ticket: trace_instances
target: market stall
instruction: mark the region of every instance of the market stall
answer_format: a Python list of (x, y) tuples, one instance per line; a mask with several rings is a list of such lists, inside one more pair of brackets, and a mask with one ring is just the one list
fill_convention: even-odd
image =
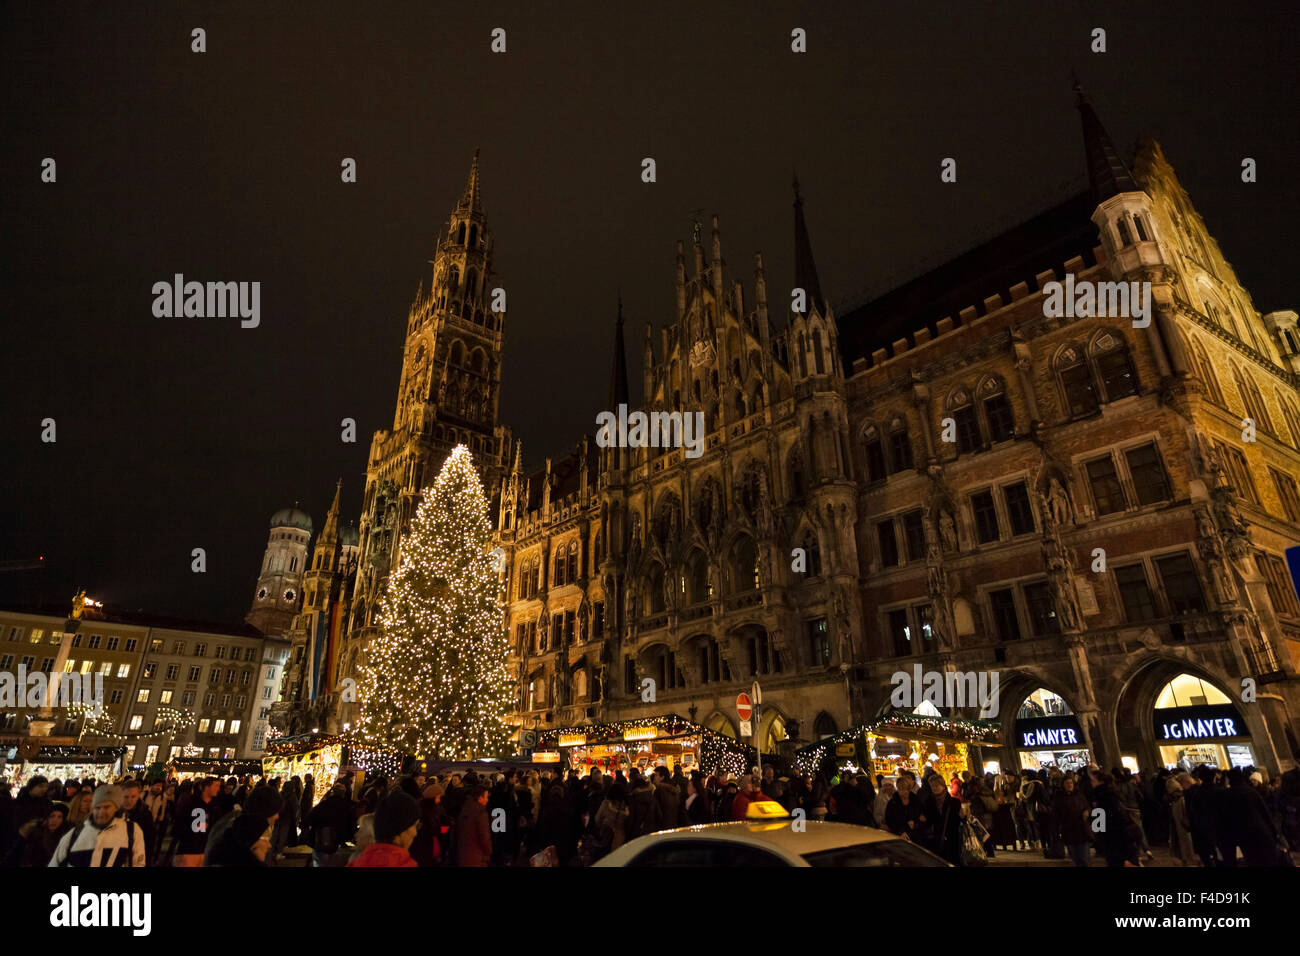
[(166, 766), (169, 776), (181, 781), (197, 777), (218, 777), (223, 779), (231, 776), (238, 777), (263, 777), (263, 766), (260, 760), (222, 761), (188, 758), (179, 758), (169, 762)]
[(746, 772), (755, 760), (754, 751), (732, 739), (679, 716), (669, 715), (538, 731), (537, 748), (531, 756), (532, 762), (584, 771), (596, 766), (606, 772), (621, 770), (626, 774), (633, 766), (648, 774), (658, 766), (666, 766), (670, 771), (679, 766), (685, 774), (698, 769), (709, 775), (721, 770), (736, 774)]
[(72, 746), (42, 747), (31, 759), (16, 763), (10, 762), (4, 767), (16, 793), (26, 781), (38, 775), (50, 780), (57, 779), (62, 781), (92, 779), (102, 782), (109, 782), (121, 776), (123, 758), (127, 751), (126, 747), (106, 747), (89, 749)]
[(353, 772), (355, 784), (359, 786), (367, 775), (397, 776), (403, 764), (403, 755), (385, 751), (369, 750), (352, 744), (342, 737), (331, 735), (308, 734), (291, 737), (279, 737), (269, 744), (267, 756), (262, 758), (262, 774), (268, 779), (277, 777), (286, 782), (295, 775), (305, 781), (306, 774), (311, 774), (314, 781), (312, 806), (319, 802), (344, 772)]
[(825, 768), (835, 774), (845, 770), (895, 777), (903, 770), (909, 770), (919, 777), (930, 766), (946, 780), (963, 771), (983, 772), (976, 759), (976, 748), (1001, 746), (1001, 727), (996, 721), (925, 715), (893, 711), (885, 713), (872, 722), (843, 731), (800, 749), (795, 755), (795, 762), (802, 772), (814, 774)]

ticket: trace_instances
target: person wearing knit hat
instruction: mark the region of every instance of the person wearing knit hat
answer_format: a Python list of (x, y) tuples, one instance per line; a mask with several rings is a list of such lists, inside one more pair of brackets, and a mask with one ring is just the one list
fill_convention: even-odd
[(49, 862), (50, 867), (108, 867), (121, 866), (146, 867), (146, 841), (139, 824), (119, 817), (118, 812), (123, 804), (122, 787), (104, 783), (93, 792), (91, 815), (64, 835)]
[(111, 803), (113, 807), (113, 815), (123, 804), (123, 791), (121, 787), (116, 785), (106, 784), (97, 788), (93, 793), (92, 806), (92, 812), (97, 813), (104, 804)]
[(416, 867), (417, 864), (408, 851), (417, 834), (421, 821), (419, 803), (401, 788), (392, 790), (380, 803), (373, 814), (375, 842), (366, 847), (359, 858), (348, 863), (348, 867)]

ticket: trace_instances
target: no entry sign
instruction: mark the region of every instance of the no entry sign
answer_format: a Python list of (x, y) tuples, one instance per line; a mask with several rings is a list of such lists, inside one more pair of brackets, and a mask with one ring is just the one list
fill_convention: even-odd
[(748, 721), (752, 714), (752, 706), (750, 696), (745, 693), (740, 693), (737, 698), (736, 705), (738, 716), (741, 721)]

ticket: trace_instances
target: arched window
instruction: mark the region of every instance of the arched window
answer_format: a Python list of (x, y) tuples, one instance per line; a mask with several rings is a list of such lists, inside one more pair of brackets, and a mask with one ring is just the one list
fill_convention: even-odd
[(863, 441), (867, 467), (867, 476), (869, 481), (883, 481), (888, 475), (881, 434), (876, 425), (870, 424), (863, 430)]
[(1074, 345), (1061, 350), (1056, 357), (1055, 367), (1063, 393), (1068, 417), (1075, 418), (1091, 414), (1096, 411), (1099, 406), (1097, 391), (1093, 382), (1091, 367), (1081, 349)]
[(806, 566), (808, 576), (817, 577), (821, 575), (820, 547), (818, 537), (815, 532), (810, 531), (805, 534), (802, 545), (806, 555)]
[(1145, 242), (1150, 240), (1142, 217), (1138, 214), (1134, 214), (1134, 224), (1137, 236), (1139, 242)]
[(1276, 393), (1278, 404), (1282, 411), (1290, 437), (1290, 444), (1300, 450), (1300, 414), (1297, 410), (1295, 403), (1284, 396), (1279, 389)]
[(1193, 338), (1190, 349), (1194, 371), (1205, 389), (1207, 398), (1215, 404), (1222, 407), (1224, 403), (1223, 395), (1217, 379), (1213, 366), (1203, 345), (1198, 338)]
[(799, 335), (799, 359), (800, 373), (802, 377), (807, 377), (808, 373), (807, 366), (807, 343), (805, 334), (801, 332)]
[(836, 721), (826, 711), (821, 711), (814, 720), (814, 736), (819, 740), (833, 735), (838, 732)]
[(701, 678), (701, 683), (705, 684), (723, 679), (723, 663), (721, 658), (719, 645), (715, 639), (709, 637), (701, 640), (696, 648), (699, 656), (699, 667)]
[(570, 583), (575, 583), (578, 579), (579, 551), (579, 543), (575, 540), (569, 545), (567, 559), (566, 580)]
[(822, 343), (822, 336), (820, 330), (814, 330), (812, 333), (814, 356), (815, 368), (818, 375), (825, 375), (825, 367)]
[(908, 432), (906, 420), (901, 416), (897, 416), (890, 421), (888, 438), (889, 452), (889, 468), (891, 474), (912, 469), (914, 465), (913, 458), (913, 449)]
[(1274, 429), (1268, 412), (1258, 388), (1250, 375), (1244, 372), (1240, 366), (1234, 366), (1234, 379), (1245, 408), (1245, 414), (1254, 421), (1257, 429), (1274, 435)]
[(1116, 227), (1120, 242), (1120, 248), (1125, 248), (1132, 244), (1132, 240), (1125, 216), (1122, 216), (1117, 220)]
[(752, 538), (743, 535), (734, 545), (732, 551), (732, 578), (733, 590), (738, 593), (758, 589), (759, 585), (757, 548)]
[(475, 269), (471, 268), (466, 272), (465, 295), (467, 301), (471, 301), (477, 299), (477, 273)]
[(478, 230), (477, 225), (473, 224), (470, 228), (469, 233), (469, 248), (477, 248)]
[(986, 376), (979, 385), (979, 397), (985, 425), (989, 440), (994, 443), (1011, 439), (1015, 433), (1013, 412), (1005, 390), (1005, 386), (1001, 379), (991, 376)]
[(1138, 383), (1126, 340), (1120, 335), (1106, 331), (1094, 338), (1091, 351), (1100, 388), (1101, 401), (1112, 402), (1138, 393)]
[(803, 460), (801, 452), (797, 448), (791, 452), (789, 460), (789, 468), (791, 497), (797, 500), (805, 496), (807, 489)]
[(950, 396), (947, 404), (948, 416), (952, 418), (955, 424), (955, 435), (958, 453), (971, 453), (979, 450), (982, 444), (982, 440), (978, 420), (969, 391), (965, 388), (958, 388)]
[(651, 569), (647, 576), (648, 600), (648, 605), (651, 613), (659, 613), (665, 610), (664, 580), (665, 576), (664, 567), (656, 563)]

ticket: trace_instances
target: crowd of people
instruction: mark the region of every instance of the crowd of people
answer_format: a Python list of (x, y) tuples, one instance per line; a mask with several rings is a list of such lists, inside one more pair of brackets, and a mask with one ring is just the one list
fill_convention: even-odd
[(1143, 866), (1153, 860), (1152, 846), (1168, 846), (1174, 859), (1186, 866), (1292, 866), (1291, 849), (1300, 848), (1300, 769), (1268, 782), (1257, 770), (1198, 767), (1194, 772), (1048, 771), (944, 777), (931, 768), (890, 778), (846, 771), (806, 775), (769, 766), (737, 777), (656, 767), (652, 772), (520, 772), (506, 767), (495, 771), (366, 778), (361, 786), (348, 774), (333, 782), (318, 802), (313, 778), (198, 778), (144, 782), (131, 777), (112, 783), (31, 778), (16, 796), (0, 784), (0, 858), (5, 866), (101, 866), (256, 867), (310, 860), (316, 866), (586, 866), (638, 836), (673, 827), (746, 819), (752, 801), (775, 801), (796, 819), (837, 821), (887, 830), (959, 865), (972, 863), (971, 834), (987, 859), (1000, 851), (1032, 851), (1087, 867), (1094, 856), (1109, 866)]

